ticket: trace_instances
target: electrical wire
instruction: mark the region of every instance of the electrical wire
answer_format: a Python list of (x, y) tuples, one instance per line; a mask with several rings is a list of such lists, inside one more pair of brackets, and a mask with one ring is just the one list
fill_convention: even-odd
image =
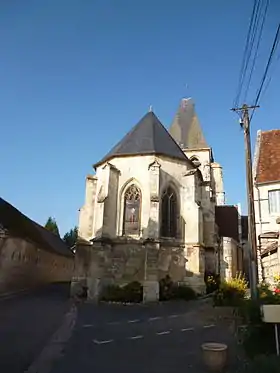
[[(278, 46), (280, 38), (280, 23), (279, 23), (275, 36), (273, 43), (268, 60), (263, 77), (262, 77), (259, 89), (258, 88), (257, 93), (255, 101), (253, 106), (257, 106), (259, 102), (263, 87), (267, 77), (268, 72), (272, 62), (272, 60), (274, 56)], [(255, 110), (253, 109), (250, 120), (252, 120)]]
[[(262, 19), (262, 24), (261, 22), (260, 30), (258, 36), (257, 42), (254, 55), (250, 73), (249, 76), (249, 77), (245, 91), (244, 95), (243, 102), (246, 102), (248, 92), (252, 78), (255, 67), (256, 62), (258, 54), (260, 44), (262, 37), (264, 26), (266, 18), (269, 5), (269, 0), (267, 0), (265, 5), (263, 6), (265, 7), (264, 12)], [(260, 15), (258, 21), (259, 22), (260, 20)]]
[(239, 75), (239, 79), (238, 84), (236, 97), (233, 104), (233, 107), (237, 107), (238, 105), (241, 92), (242, 88), (242, 83), (244, 79), (246, 62), (248, 58), (247, 54), (248, 54), (250, 39), (251, 38), (252, 26), (254, 21), (256, 10), (258, 4), (257, 0), (254, 0), (254, 4), (251, 16), (248, 30), (246, 40), (245, 46), (243, 54), (242, 62)]

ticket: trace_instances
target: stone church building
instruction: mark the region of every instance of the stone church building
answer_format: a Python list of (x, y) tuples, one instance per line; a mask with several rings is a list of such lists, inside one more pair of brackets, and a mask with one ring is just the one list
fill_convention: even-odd
[(173, 281), (185, 283), (200, 293), (205, 289), (204, 278), (205, 269), (215, 271), (217, 264), (217, 238), (215, 220), (215, 206), (225, 204), (222, 171), (222, 167), (214, 161), (212, 150), (205, 140), (191, 99), (183, 99), (168, 132), (154, 112), (150, 111), (138, 122), (108, 154), (94, 165), (95, 175), (87, 175), (85, 203), (80, 210), (79, 225), (79, 238), (76, 249), (75, 275), (71, 285), (84, 284), (88, 289), (88, 296), (95, 299), (104, 284), (115, 283), (123, 284), (136, 280), (150, 286), (148, 297), (156, 299), (158, 295), (156, 283), (169, 273)]

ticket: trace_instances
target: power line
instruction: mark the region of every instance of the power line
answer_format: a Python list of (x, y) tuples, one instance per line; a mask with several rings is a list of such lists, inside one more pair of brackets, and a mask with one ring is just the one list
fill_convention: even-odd
[[(259, 101), (262, 91), (267, 75), (273, 57), (277, 48), (279, 42), (280, 32), (280, 22), (279, 24), (276, 33), (273, 43), (268, 60), (263, 77), (262, 77), (259, 89), (258, 89), (256, 98), (254, 104), (254, 106), (258, 105)], [(253, 109), (250, 120), (252, 120), (252, 118), (254, 114), (254, 109)]]
[(270, 83), (272, 79), (272, 76), (275, 71), (277, 66), (276, 65), (277, 63), (280, 59), (280, 52), (278, 56), (279, 57), (275, 57), (276, 59), (274, 67), (269, 78), (266, 83), (266, 84), (263, 89), (263, 91), (261, 97), (262, 98), (264, 97), (268, 89)]
[(259, 24), (260, 14), (260, 4), (261, 6), (260, 0), (259, 0), (256, 7), (256, 11), (254, 21), (252, 32), (252, 34), (249, 47), (248, 48), (248, 54), (245, 66), (244, 74), (242, 84), (241, 90), (240, 94), (242, 91), (243, 85), (245, 81), (246, 75), (250, 60), (253, 48), (255, 42), (255, 38), (257, 33), (257, 29)]
[(251, 33), (253, 23), (256, 11), (257, 4), (257, 0), (255, 0), (251, 16), (245, 45), (242, 62), (239, 75), (239, 79), (237, 88), (237, 92), (236, 97), (234, 101), (233, 107), (237, 107), (239, 99), (242, 87), (242, 83), (244, 78), (245, 68), (249, 46)]
[[(258, 54), (258, 52), (261, 40), (265, 22), (269, 5), (269, 0), (267, 0), (265, 6), (264, 13), (262, 19), (262, 24), (261, 22), (260, 30), (258, 36), (257, 44), (255, 49), (255, 53), (254, 55), (250, 73), (249, 77), (245, 91), (244, 96), (244, 102), (246, 101), (248, 92), (253, 74), (257, 58)], [(258, 23), (260, 20), (260, 16), (259, 14)]]

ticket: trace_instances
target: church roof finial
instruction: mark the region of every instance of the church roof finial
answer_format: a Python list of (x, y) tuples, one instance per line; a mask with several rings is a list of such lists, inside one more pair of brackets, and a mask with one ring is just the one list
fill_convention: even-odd
[(152, 105), (150, 105), (149, 108), (149, 112), (152, 112), (153, 110)]

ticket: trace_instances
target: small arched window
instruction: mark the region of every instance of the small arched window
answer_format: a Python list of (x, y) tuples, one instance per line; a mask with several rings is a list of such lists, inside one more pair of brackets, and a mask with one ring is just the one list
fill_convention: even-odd
[(178, 211), (177, 198), (173, 188), (169, 187), (164, 191), (162, 195), (161, 202), (161, 236), (164, 237), (175, 238), (177, 234), (177, 217)]
[(141, 192), (139, 188), (134, 184), (133, 184), (126, 189), (124, 196), (124, 207), (123, 230), (123, 234), (128, 235), (134, 235), (140, 233), (140, 219), (141, 197)]

